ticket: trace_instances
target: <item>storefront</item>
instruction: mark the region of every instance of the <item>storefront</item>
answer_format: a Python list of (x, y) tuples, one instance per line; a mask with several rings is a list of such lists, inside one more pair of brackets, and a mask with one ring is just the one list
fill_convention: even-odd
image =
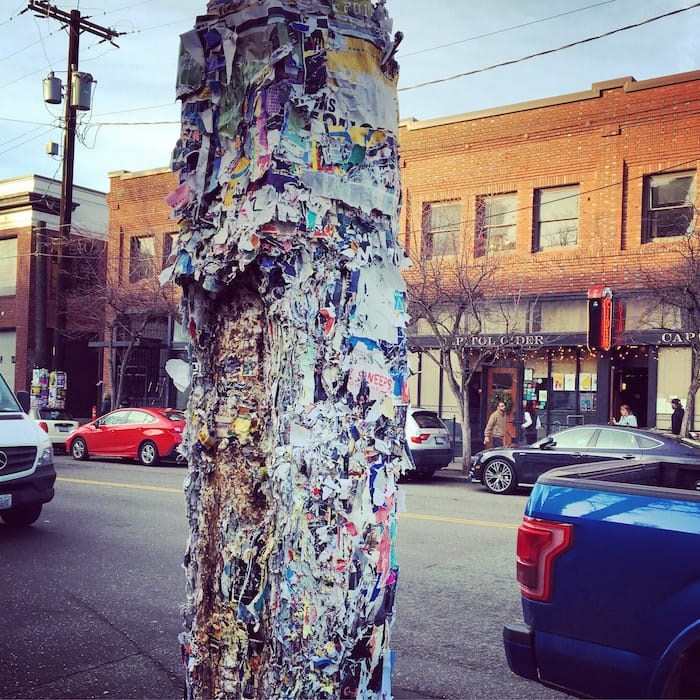
[[(513, 441), (523, 440), (519, 429), (524, 401), (535, 400), (544, 432), (554, 432), (571, 425), (609, 422), (613, 417), (620, 418), (620, 405), (627, 404), (636, 416), (640, 427), (669, 428), (672, 398), (676, 395), (685, 401), (691, 374), (691, 352), (686, 334), (657, 331), (645, 331), (620, 337), (621, 343), (607, 350), (591, 349), (586, 345), (587, 335), (583, 333), (489, 334), (474, 336), (469, 341), (475, 353), (492, 348), (495, 357), (473, 378), (470, 389), (470, 403), (473, 446), (478, 444), (486, 420), (497, 398), (506, 394), (511, 407), (510, 432)], [(412, 402), (438, 410), (445, 418), (459, 420), (458, 403), (453, 398), (440, 368), (417, 353), (411, 357), (412, 367), (420, 367), (413, 378), (411, 390)]]

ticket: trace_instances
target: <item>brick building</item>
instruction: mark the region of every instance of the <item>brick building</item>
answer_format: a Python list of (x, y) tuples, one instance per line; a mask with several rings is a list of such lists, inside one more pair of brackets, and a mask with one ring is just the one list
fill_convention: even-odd
[[(517, 408), (524, 398), (537, 398), (546, 428), (581, 422), (607, 422), (623, 402), (631, 405), (642, 425), (669, 427), (672, 396), (685, 396), (690, 378), (690, 355), (681, 323), (656, 325), (643, 317), (639, 274), (633, 273), (645, 265), (661, 271), (677, 259), (669, 246), (695, 224), (697, 165), (700, 150), (700, 71), (641, 81), (625, 78), (595, 84), (587, 91), (433, 120), (403, 120), (399, 132), (404, 206), (400, 223), (407, 249), (415, 258), (428, 249), (446, 258), (463, 248), (471, 259), (490, 256), (502, 297), (520, 301), (507, 328), (497, 320), (469, 341), (474, 347), (495, 346), (501, 350), (474, 380), (470, 396), (474, 433), (479, 436), (488, 407), (488, 398), (496, 388), (509, 391)], [(109, 245), (122, 263), (121, 279), (128, 280), (128, 270), (142, 254), (161, 264), (178, 228), (164, 199), (177, 185), (177, 177), (166, 169), (136, 173), (111, 173)], [(458, 415), (457, 402), (437, 368), (417, 351), (410, 360), (415, 371), (411, 389), (413, 403), (438, 409), (445, 416)], [(134, 371), (147, 375), (145, 399), (160, 400), (148, 387), (160, 386), (164, 358), (184, 353), (177, 323), (165, 323), (158, 332), (157, 348)], [(615, 310), (611, 348), (588, 347), (590, 304), (609, 305)], [(429, 346), (430, 334), (420, 327), (410, 330)], [(170, 402), (184, 400), (170, 389)]]
[[(474, 382), (470, 398), (473, 434), (480, 438), (489, 398), (497, 390), (507, 390), (517, 408), (526, 397), (538, 400), (543, 421), (550, 430), (571, 423), (607, 422), (623, 403), (629, 404), (643, 426), (669, 427), (672, 396), (685, 397), (690, 380), (690, 350), (684, 342), (682, 322), (646, 318), (644, 275), (654, 268), (659, 276), (678, 259), (674, 243), (697, 225), (697, 165), (700, 154), (700, 71), (641, 81), (625, 78), (595, 84), (584, 92), (427, 121), (405, 120), (400, 130), (403, 201), (402, 225), (407, 246), (413, 257), (435, 250), (447, 260), (463, 251), (471, 262), (490, 255), (502, 300), (520, 300), (506, 330), (503, 315), (469, 340), (473, 348), (493, 347), (502, 351)], [(445, 416), (458, 415), (456, 403), (438, 369), (418, 354), (414, 359), (413, 402), (439, 409)], [(611, 348), (589, 348), (589, 306), (614, 309)], [(513, 412), (514, 427), (520, 411)]]
[[(77, 415), (85, 415), (94, 400), (99, 373), (97, 353), (89, 347), (90, 336), (79, 334), (80, 316), (68, 317), (65, 328), (73, 333), (69, 336), (57, 331), (59, 309), (58, 276), (63, 273), (63, 289), (69, 289), (71, 280), (81, 274), (80, 261), (70, 254), (70, 248), (60, 244), (58, 233), (61, 182), (34, 174), (0, 181), (0, 370), (10, 386), (17, 391), (29, 391), (34, 367), (66, 371), (68, 379), (67, 408)], [(89, 239), (99, 246), (105, 244), (107, 231), (107, 209), (103, 192), (75, 186), (70, 240)]]
[[(109, 172), (110, 188), (107, 198), (109, 213), (109, 246), (108, 284), (142, 290), (144, 295), (153, 294), (153, 289), (147, 287), (163, 268), (172, 248), (173, 237), (177, 235), (178, 225), (171, 217), (171, 209), (165, 201), (166, 196), (178, 185), (177, 176), (167, 168), (132, 173), (124, 171)], [(149, 320), (136, 348), (125, 359), (122, 350), (130, 342), (123, 332), (124, 323), (113, 329), (114, 337), (104, 337), (103, 379), (106, 393), (114, 394), (113, 379), (109, 366), (119, 371), (122, 362), (126, 361), (125, 376), (122, 397), (134, 405), (184, 406), (185, 397), (177, 391), (165, 371), (165, 363), (169, 358), (186, 357), (185, 342), (175, 315), (171, 314), (157, 317)]]

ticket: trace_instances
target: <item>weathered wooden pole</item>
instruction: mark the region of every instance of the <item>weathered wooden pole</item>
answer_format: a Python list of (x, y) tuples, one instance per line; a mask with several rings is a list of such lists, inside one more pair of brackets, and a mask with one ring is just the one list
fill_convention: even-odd
[(398, 571), (394, 542), (400, 498), (396, 483), (403, 468), (403, 426), (406, 402), (405, 290), (401, 270), (406, 258), (396, 239), (400, 191), (397, 151), (396, 48), (384, 2), (327, 0), (212, 0), (192, 31), (182, 36), (177, 89), (182, 103), (182, 134), (172, 158), (181, 184), (169, 198), (182, 226), (174, 266), (165, 273), (182, 284), (185, 322), (192, 340), (191, 385), (184, 450), (190, 465), (185, 486), (190, 532), (185, 559), (187, 594), (182, 642), (189, 698), (390, 698), (391, 658), (390, 636)]

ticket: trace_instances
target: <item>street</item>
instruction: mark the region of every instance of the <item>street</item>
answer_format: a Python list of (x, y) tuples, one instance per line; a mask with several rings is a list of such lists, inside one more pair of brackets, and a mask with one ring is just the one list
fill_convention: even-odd
[[(184, 577), (181, 564), (187, 533), (181, 489), (186, 469), (172, 466), (149, 468), (126, 462), (78, 462), (58, 455), (56, 495), (34, 527), (15, 530), (0, 525), (0, 563), (2, 616), (0, 698), (180, 698), (183, 685), (177, 636), (181, 626), (179, 609), (184, 599)], [(393, 680), (395, 698), (561, 698), (565, 695), (513, 676), (506, 666), (501, 643), (502, 624), (520, 614), (519, 592), (514, 577), (515, 536), (528, 492), (508, 497), (492, 496), (476, 485), (435, 478), (432, 482), (406, 482), (407, 512), (401, 515), (397, 546), (401, 569), (392, 646), (397, 656)]]

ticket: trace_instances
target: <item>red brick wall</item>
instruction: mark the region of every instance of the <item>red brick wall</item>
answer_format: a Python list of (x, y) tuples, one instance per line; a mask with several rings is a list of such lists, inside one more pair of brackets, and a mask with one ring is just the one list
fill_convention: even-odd
[[(31, 273), (32, 267), (33, 234), (30, 226), (3, 232), (3, 237), (17, 236), (17, 264), (16, 293), (14, 297), (0, 297), (0, 329), (16, 330), (15, 366), (15, 384), (13, 388), (18, 391), (30, 389), (31, 369), (34, 363), (34, 287), (34, 279)], [(10, 362), (11, 358), (5, 358), (5, 362)]]
[[(642, 261), (661, 269), (673, 260), (672, 243), (662, 240), (642, 245), (642, 177), (665, 170), (695, 170), (700, 148), (700, 72), (624, 85), (622, 81), (612, 81), (593, 90), (589, 99), (549, 100), (529, 104), (527, 108), (500, 114), (464, 115), (460, 121), (447, 119), (404, 125), (399, 132), (404, 196), (401, 230), (420, 233), (422, 203), (450, 199), (461, 199), (466, 239), (473, 240), (476, 200), (478, 195), (518, 192), (517, 250), (498, 254), (504, 289), (526, 286), (542, 294), (584, 291), (596, 283), (621, 289), (635, 286), (630, 271)], [(576, 247), (532, 253), (533, 193), (536, 188), (573, 184), (580, 185), (579, 233)]]
[[(163, 244), (166, 234), (178, 231), (178, 222), (170, 218), (171, 210), (164, 200), (167, 195), (178, 186), (178, 175), (165, 169), (161, 169), (134, 173), (110, 173), (110, 190), (106, 198), (109, 210), (108, 257), (108, 273), (112, 280), (121, 280), (121, 284), (129, 284), (129, 267), (130, 239), (135, 236), (154, 235), (156, 243), (156, 265), (158, 269), (163, 258)], [(112, 392), (109, 375), (107, 358), (105, 355), (103, 364), (104, 372), (105, 392)]]
[[(700, 151), (700, 71), (641, 82), (622, 79), (596, 85), (588, 92), (483, 112), (402, 126), (399, 133), (404, 204), (400, 224), (401, 232), (420, 233), (422, 203), (459, 198), (466, 237), (472, 240), (478, 195), (517, 192), (517, 250), (499, 254), (503, 289), (530, 288), (540, 294), (579, 293), (601, 283), (619, 290), (637, 285), (632, 272), (643, 262), (661, 270), (675, 259), (671, 242), (661, 240), (642, 245), (642, 189), (644, 176), (668, 169), (695, 169)], [(109, 258), (113, 265), (121, 263), (121, 279), (128, 282), (129, 238), (134, 235), (155, 234), (157, 259), (161, 261), (163, 235), (178, 229), (163, 198), (178, 185), (177, 175), (165, 170), (130, 173), (113, 173), (107, 201), (110, 209)], [(531, 253), (533, 225), (533, 200), (535, 188), (579, 184), (580, 192), (578, 246)]]

